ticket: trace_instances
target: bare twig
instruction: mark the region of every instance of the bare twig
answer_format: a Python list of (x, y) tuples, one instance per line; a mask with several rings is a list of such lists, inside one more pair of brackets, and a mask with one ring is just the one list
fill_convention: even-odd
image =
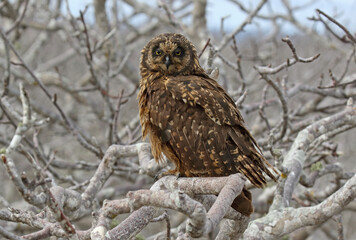
[(348, 31), (349, 30), (333, 18), (328, 15), (319, 9), (316, 9), (317, 13), (322, 15), (326, 17), (328, 20), (332, 22), (344, 31), (347, 37), (354, 43), (356, 43), (356, 38)]
[(162, 220), (166, 221), (167, 228), (166, 239), (166, 240), (170, 240), (170, 236), (171, 228), (170, 219), (169, 215), (166, 210), (165, 210), (163, 214), (151, 220), (151, 222), (153, 222), (164, 221)]
[(261, 9), (267, 1), (268, 0), (261, 0), (255, 8), (254, 10), (249, 12), (249, 14), (243, 23), (236, 28), (229, 34), (225, 35), (223, 39), (221, 41), (219, 45), (216, 49), (216, 51), (221, 52), (227, 45), (231, 39), (240, 32), (243, 31), (246, 25), (251, 24), (251, 23), (253, 19)]
[(8, 238), (6, 239), (15, 240), (24, 240), (24, 238), (18, 236), (6, 230), (4, 227), (0, 226), (0, 235), (3, 235), (1, 236)]
[(206, 43), (201, 51), (198, 55), (198, 58), (200, 58), (205, 51), (208, 46), (209, 46), (210, 42), (210, 38), (209, 37)]
[(27, 10), (28, 4), (29, 4), (29, 0), (25, 0), (24, 5), (24, 7), (22, 12), (18, 17), (13, 24), (6, 32), (6, 34), (7, 34), (11, 33), (14, 29), (18, 27), (19, 23), (20, 24), (24, 17)]
[(272, 68), (271, 67), (255, 66), (255, 69), (261, 74), (275, 74), (286, 68), (295, 64), (298, 62), (307, 63), (312, 62), (320, 56), (320, 54), (307, 58), (302, 58), (297, 55), (296, 50), (294, 46), (288, 37), (282, 39), (283, 42), (286, 42), (291, 49), (294, 57), (291, 60), (289, 59), (285, 62), (276, 67)]

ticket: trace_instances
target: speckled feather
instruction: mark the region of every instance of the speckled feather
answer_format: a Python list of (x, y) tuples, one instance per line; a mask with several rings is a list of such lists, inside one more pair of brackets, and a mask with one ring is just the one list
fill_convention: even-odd
[[(167, 34), (156, 37), (158, 42), (167, 41), (173, 41), (177, 46), (186, 44), (191, 52), (182, 66), (185, 68), (177, 74), (168, 74), (156, 67), (149, 68), (154, 60), (150, 59), (149, 52), (155, 44), (155, 38), (142, 50), (141, 65), (141, 78), (139, 95), (140, 115), (144, 138), (148, 133), (152, 146), (152, 153), (158, 162), (161, 158), (163, 152), (176, 166), (175, 172), (188, 177), (202, 177), (225, 176), (239, 172), (244, 174), (256, 187), (262, 187), (267, 183), (263, 173), (265, 173), (273, 179), (275, 178), (266, 165), (271, 167), (261, 154), (256, 142), (246, 128), (239, 112), (233, 101), (219, 84), (208, 76), (199, 65), (194, 46), (180, 34)], [(244, 188), (245, 199), (251, 199), (250, 193)], [(252, 206), (244, 214), (249, 215), (252, 210)], [(175, 42), (175, 38), (180, 41)]]

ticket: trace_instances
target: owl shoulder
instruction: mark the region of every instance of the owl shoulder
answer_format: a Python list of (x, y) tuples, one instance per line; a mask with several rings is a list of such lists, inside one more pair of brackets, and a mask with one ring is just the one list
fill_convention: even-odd
[(243, 120), (234, 102), (233, 101), (224, 90), (215, 80), (199, 76), (191, 75), (189, 76), (178, 76), (169, 78), (165, 83), (167, 90), (171, 93), (174, 98), (192, 106), (196, 106), (198, 105), (203, 108), (206, 114), (216, 123), (220, 125), (224, 124), (233, 125), (241, 123)]

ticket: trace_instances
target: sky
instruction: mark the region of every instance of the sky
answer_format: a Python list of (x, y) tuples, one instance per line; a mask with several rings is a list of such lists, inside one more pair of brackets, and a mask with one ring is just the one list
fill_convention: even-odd
[[(300, 10), (295, 12), (295, 17), (304, 24), (314, 24), (308, 18), (316, 15), (315, 9), (319, 9), (331, 16), (337, 16), (337, 20), (346, 26), (351, 28), (350, 30), (356, 31), (356, 0), (290, 0), (291, 7), (306, 6)], [(211, 17), (211, 19), (220, 19), (225, 16), (230, 16), (224, 21), (227, 29), (235, 28), (237, 24), (241, 22), (246, 18), (246, 14), (242, 13), (236, 5), (228, 0), (218, 1), (214, 1), (210, 0), (208, 7), (208, 13)], [(270, 0), (260, 11), (261, 14), (271, 14), (271, 8), (274, 14), (278, 13), (285, 14), (286, 10), (280, 0)], [(247, 2), (246, 7), (251, 6), (250, 9), (257, 5), (261, 0), (240, 1), (242, 2)], [(213, 21), (208, 21), (209, 27), (219, 27), (221, 21), (211, 20)], [(296, 30), (289, 25), (284, 26), (284, 30), (292, 32)], [(259, 23), (263, 26), (263, 22)]]
[[(356, 30), (356, 0), (289, 0), (292, 7), (305, 6), (300, 10), (295, 12), (295, 17), (304, 24), (313, 24), (313, 22), (307, 19), (309, 17), (316, 16), (315, 9), (318, 8), (329, 15), (334, 17), (354, 33)], [(228, 31), (237, 27), (240, 23), (244, 21), (247, 15), (240, 10), (232, 1), (226, 0), (208, 0), (208, 4), (207, 11), (208, 15), (207, 19), (209, 30), (220, 30), (221, 17), (227, 17), (224, 22), (224, 29)], [(280, 0), (271, 0), (261, 9), (260, 13), (265, 14), (278, 13), (285, 14), (286, 10)], [(79, 10), (83, 10), (84, 6), (92, 2), (92, 0), (84, 0), (76, 1), (68, 1), (70, 6), (71, 12), (75, 15), (79, 14)], [(269, 28), (263, 20), (249, 26), (249, 31), (259, 30)], [(246, 8), (253, 9), (261, 0), (245, 0), (244, 3)], [(283, 24), (283, 30), (287, 33), (294, 33), (298, 31), (292, 26), (288, 24)], [(144, 24), (145, 20), (144, 18), (136, 17), (137, 24)], [(149, 1), (138, 0), (140, 1), (154, 5), (159, 1), (155, 0)], [(93, 11), (90, 7), (87, 14), (93, 16)], [(124, 12), (128, 14), (133, 9), (125, 8)], [(315, 28), (323, 28), (321, 24)], [(109, 5), (111, 1), (107, 1)], [(122, 4), (123, 7), (126, 4)]]

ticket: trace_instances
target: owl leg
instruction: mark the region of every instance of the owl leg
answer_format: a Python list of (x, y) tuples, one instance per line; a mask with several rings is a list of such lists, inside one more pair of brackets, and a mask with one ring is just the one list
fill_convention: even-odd
[(176, 176), (177, 180), (179, 177), (183, 177), (183, 175), (176, 169), (172, 169), (174, 170), (162, 170), (157, 173), (154, 178), (154, 181), (156, 181), (163, 177), (167, 176), (172, 175)]

